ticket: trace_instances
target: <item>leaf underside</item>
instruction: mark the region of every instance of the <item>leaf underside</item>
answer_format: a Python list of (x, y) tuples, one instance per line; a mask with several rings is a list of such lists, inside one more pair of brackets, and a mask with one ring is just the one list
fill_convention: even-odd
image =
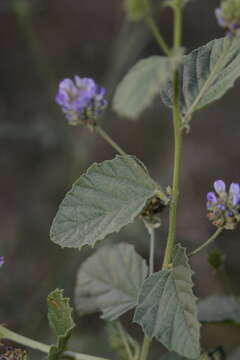
[(129, 118), (130, 119), (135, 119), (149, 106), (150, 106), (154, 98), (160, 92), (160, 87), (164, 85), (171, 75), (171, 68), (169, 58), (158, 56), (152, 56), (150, 57), (139, 61), (127, 74), (119, 84), (115, 93), (113, 101), (113, 109), (121, 115)]
[(227, 295), (213, 295), (199, 301), (198, 306), (198, 315), (199, 321), (206, 323), (231, 322), (236, 324), (240, 324), (240, 298), (238, 297)]
[(52, 225), (50, 233), (51, 240), (63, 247), (81, 248), (85, 245), (89, 245), (93, 247), (98, 240), (102, 240), (108, 235), (119, 230), (126, 225), (132, 222), (139, 214), (144, 207), (147, 201), (159, 191), (159, 187), (150, 177), (146, 171), (144, 165), (138, 160), (131, 156), (117, 156), (112, 160), (108, 160), (98, 164), (93, 164), (74, 184), (72, 188), (66, 195), (60, 206)]
[(145, 261), (141, 256), (137, 254), (132, 245), (123, 243), (110, 247), (102, 247), (93, 255), (83, 263), (78, 272), (75, 293), (75, 302), (78, 313), (81, 315), (102, 310), (102, 318), (110, 320), (114, 320), (127, 311), (136, 306), (138, 292), (147, 274), (148, 269)]
[(200, 353), (200, 347), (199, 343), (200, 333), (200, 325), (197, 319), (197, 314), (196, 299), (192, 291), (193, 284), (191, 279), (192, 273), (186, 254), (186, 250), (179, 245), (175, 246), (175, 252), (173, 260), (173, 267), (170, 269), (163, 270), (153, 274), (144, 281), (138, 301), (138, 303), (134, 317), (134, 321), (141, 325), (145, 334), (150, 338), (154, 337), (160, 342), (167, 347), (168, 351), (173, 351), (181, 355), (191, 359), (195, 359), (199, 357)]
[[(230, 40), (226, 37), (224, 38), (216, 39), (201, 47), (200, 47), (189, 54), (183, 57), (183, 62), (179, 68), (180, 94), (180, 107), (183, 118), (188, 119), (194, 111), (198, 110), (215, 101), (223, 96), (229, 88), (231, 88), (236, 80), (240, 75), (240, 39)], [(167, 85), (161, 88), (161, 96), (163, 101), (168, 107), (172, 107), (172, 94), (173, 90), (172, 81), (168, 81)], [(229, 47), (229, 49), (224, 57), (225, 47)]]

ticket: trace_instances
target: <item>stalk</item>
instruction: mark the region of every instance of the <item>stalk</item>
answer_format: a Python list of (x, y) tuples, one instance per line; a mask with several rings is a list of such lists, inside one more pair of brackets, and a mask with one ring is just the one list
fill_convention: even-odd
[(117, 151), (120, 155), (125, 156), (127, 155), (123, 149), (105, 132), (102, 128), (101, 126), (97, 125), (94, 129), (105, 141)]
[[(50, 350), (50, 346), (40, 342), (34, 340), (24, 336), (18, 334), (8, 329), (1, 325), (0, 326), (0, 339), (6, 339), (20, 344), (42, 352), (48, 354)], [(74, 360), (107, 360), (107, 359), (99, 357), (74, 352), (70, 351), (65, 351), (62, 355), (62, 357), (67, 358)]]
[[(149, 261), (149, 276), (153, 274), (154, 268), (154, 259), (155, 241), (155, 231), (153, 228), (149, 228), (151, 229), (148, 229), (150, 236), (150, 242)], [(141, 351), (140, 360), (147, 360), (150, 348), (151, 342), (151, 340), (146, 336), (144, 336), (144, 338)]]
[[(174, 74), (173, 85), (173, 116), (174, 138), (174, 166), (172, 186), (172, 197), (170, 205), (169, 223), (169, 227), (167, 243), (164, 258), (163, 264), (163, 268), (169, 267), (168, 266), (171, 261), (171, 258), (176, 236), (177, 212), (179, 196), (180, 188), (180, 174), (182, 155), (182, 148), (183, 134), (179, 104), (180, 97), (179, 88), (178, 70), (176, 70)], [(181, 0), (177, 0), (174, 9), (174, 40), (173, 38), (174, 48), (176, 49), (181, 46), (182, 32), (182, 9)]]
[(218, 228), (210, 238), (204, 243), (196, 249), (189, 254), (189, 256), (193, 256), (200, 252), (201, 251), (215, 241), (216, 238), (222, 233), (224, 229), (222, 228)]

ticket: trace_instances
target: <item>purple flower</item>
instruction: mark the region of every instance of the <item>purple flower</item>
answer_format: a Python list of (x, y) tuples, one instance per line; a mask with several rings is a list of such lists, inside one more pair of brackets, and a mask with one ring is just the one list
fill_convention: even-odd
[(214, 192), (209, 192), (207, 195), (207, 206), (208, 208), (212, 206), (212, 205), (217, 203), (217, 198)]
[(217, 207), (220, 208), (218, 209), (222, 211), (226, 210), (226, 206), (222, 204), (218, 204)]
[(226, 186), (224, 182), (225, 181), (219, 180), (218, 180), (214, 182), (214, 188), (217, 193), (220, 194), (224, 192), (225, 192), (226, 188)]
[(216, 9), (215, 10), (215, 15), (217, 19), (218, 25), (226, 29), (226, 36), (229, 38), (235, 37), (239, 37), (240, 35), (240, 15), (239, 11), (240, 5), (240, 1), (238, 0), (223, 0), (220, 7)]
[(216, 193), (210, 191), (207, 195), (207, 204), (208, 217), (212, 223), (216, 226), (231, 230), (235, 229), (237, 225), (240, 220), (240, 185), (237, 183), (231, 183), (228, 192), (226, 189), (226, 183), (222, 180), (216, 180), (214, 183), (214, 189)]
[(216, 10), (215, 8), (215, 14), (217, 18), (218, 23), (221, 27), (225, 27), (226, 25), (226, 23), (223, 17), (223, 12), (221, 8), (217, 8)]
[(229, 191), (231, 194), (239, 195), (240, 191), (240, 187), (238, 183), (231, 183)]
[(238, 183), (233, 183), (230, 185), (230, 189), (229, 192), (232, 199), (232, 203), (234, 207), (235, 206), (240, 203), (240, 187)]
[(1, 268), (4, 264), (4, 257), (2, 256), (0, 256), (0, 266)]
[(89, 124), (89, 120), (93, 122), (98, 117), (105, 107), (106, 107), (107, 103), (104, 97), (105, 95), (105, 89), (95, 83), (93, 79), (87, 78), (81, 78), (75, 75), (74, 80), (66, 79), (60, 82), (58, 91), (56, 97), (56, 102), (60, 105), (68, 120), (71, 125), (85, 124)]

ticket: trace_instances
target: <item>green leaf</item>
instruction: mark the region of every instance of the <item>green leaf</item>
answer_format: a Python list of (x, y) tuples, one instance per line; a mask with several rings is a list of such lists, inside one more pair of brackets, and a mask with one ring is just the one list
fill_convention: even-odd
[(50, 327), (57, 339), (57, 344), (51, 346), (50, 351), (48, 355), (48, 359), (53, 360), (57, 360), (66, 349), (67, 347), (67, 343), (70, 337), (75, 326), (72, 317), (72, 309), (69, 304), (69, 299), (63, 297), (63, 290), (56, 289), (48, 295), (47, 299), (48, 309), (48, 318)]
[(214, 295), (206, 298), (198, 302), (198, 315), (199, 321), (208, 323), (229, 322), (233, 323), (240, 324), (240, 297), (231, 296), (225, 295)]
[(170, 77), (171, 71), (170, 61), (165, 57), (157, 56), (153, 56), (146, 59), (140, 60), (127, 74), (120, 83), (117, 88), (113, 101), (113, 107), (116, 112), (131, 119), (135, 119), (149, 106), (150, 106), (155, 96), (159, 94), (160, 88)]
[[(183, 62), (179, 68), (180, 92), (180, 106), (184, 121), (189, 121), (193, 112), (202, 108), (214, 101), (220, 98), (225, 94), (227, 90), (233, 86), (235, 81), (240, 75), (240, 40), (238, 39), (231, 40), (225, 37), (225, 38), (216, 39), (190, 53), (190, 54), (183, 57)], [(170, 107), (172, 106), (172, 82), (168, 81), (167, 85), (161, 88), (161, 94), (163, 102)]]
[(192, 291), (193, 284), (191, 279), (192, 275), (185, 249), (177, 245), (174, 252), (172, 268), (163, 270), (153, 274), (144, 281), (138, 301), (138, 303), (134, 317), (134, 321), (141, 325), (145, 334), (150, 338), (154, 337), (170, 350), (191, 359), (197, 359), (200, 355), (200, 346), (199, 342), (200, 334), (200, 325), (197, 319), (197, 314), (196, 299)]
[(72, 188), (66, 195), (60, 206), (51, 228), (50, 235), (52, 241), (63, 247), (81, 248), (85, 245), (89, 245), (93, 247), (98, 240), (102, 240), (108, 235), (119, 230), (126, 225), (130, 223), (138, 216), (148, 200), (156, 194), (161, 195), (160, 187), (152, 180), (146, 171), (144, 165), (130, 156), (117, 156), (112, 160), (108, 160), (98, 164), (93, 164), (74, 184)]
[(124, 360), (128, 360), (129, 358), (128, 354), (126, 350), (126, 346), (124, 345), (122, 336), (124, 336), (124, 339), (127, 344), (132, 355), (133, 355), (137, 360), (140, 353), (140, 348), (138, 343), (123, 329), (121, 325), (118, 321), (113, 321), (115, 322), (108, 322), (106, 326), (107, 334), (109, 343), (112, 348), (119, 357), (119, 358)]
[(127, 311), (133, 308), (136, 304), (138, 292), (147, 274), (147, 266), (145, 260), (140, 257), (135, 251), (133, 246), (128, 244), (119, 244), (112, 247), (102, 247), (93, 255), (83, 263), (78, 272), (75, 293), (75, 299), (76, 307), (80, 315), (101, 310), (103, 314), (102, 318), (110, 320), (114, 320)]

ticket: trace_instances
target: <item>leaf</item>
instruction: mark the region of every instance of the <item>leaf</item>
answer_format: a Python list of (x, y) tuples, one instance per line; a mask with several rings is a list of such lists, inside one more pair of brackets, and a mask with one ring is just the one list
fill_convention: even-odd
[(238, 348), (234, 350), (227, 358), (227, 360), (239, 360), (240, 358), (240, 348)]
[(122, 328), (121, 323), (120, 325), (118, 321), (115, 321), (111, 322), (107, 322), (107, 326), (106, 327), (108, 339), (110, 345), (115, 352), (119, 357), (120, 359), (127, 360), (129, 359), (129, 357), (122, 339), (121, 331), (123, 331), (125, 340), (127, 343), (132, 354), (133, 354), (134, 358), (138, 358), (138, 356), (140, 352), (140, 348), (138, 343)]
[[(227, 90), (233, 86), (235, 81), (240, 75), (240, 43), (239, 39), (231, 40), (225, 37), (225, 38), (216, 39), (201, 47), (200, 47), (189, 54), (183, 57), (183, 62), (179, 69), (180, 91), (180, 106), (184, 121), (189, 121), (193, 112), (202, 108), (214, 101), (220, 98), (225, 94)], [(163, 102), (170, 107), (172, 106), (172, 82), (168, 81), (167, 85), (160, 90)]]
[(164, 345), (169, 351), (173, 351), (181, 355), (194, 360), (200, 356), (200, 346), (199, 342), (200, 334), (200, 325), (197, 320), (197, 314), (196, 299), (192, 291), (193, 284), (191, 279), (192, 273), (186, 254), (186, 250), (179, 245), (175, 247), (172, 269), (165, 269), (155, 273), (146, 279), (143, 284), (138, 301), (138, 303), (134, 317), (134, 321), (141, 325), (146, 336), (150, 338), (154, 337)]
[(52, 241), (63, 247), (81, 248), (85, 245), (89, 245), (93, 247), (98, 240), (102, 240), (108, 235), (119, 230), (126, 225), (132, 222), (139, 214), (144, 207), (147, 201), (156, 194), (161, 195), (160, 187), (153, 181), (145, 170), (144, 165), (140, 165), (140, 160), (136, 161), (132, 156), (117, 156), (112, 160), (108, 160), (98, 164), (93, 164), (74, 184), (72, 188), (66, 195), (60, 206), (51, 228), (50, 235)]
[(48, 309), (48, 319), (50, 327), (57, 338), (57, 344), (51, 346), (50, 351), (48, 355), (48, 359), (53, 360), (57, 360), (66, 349), (67, 347), (67, 343), (70, 337), (75, 326), (72, 317), (72, 309), (69, 304), (69, 299), (63, 297), (63, 290), (56, 289), (48, 295), (47, 299)]
[(130, 70), (117, 87), (113, 100), (113, 109), (121, 115), (129, 118), (130, 119), (136, 119), (152, 102), (154, 98), (159, 92), (161, 87), (169, 78), (171, 74), (171, 67), (168, 58), (159, 56), (152, 56), (148, 58), (141, 60)]
[(224, 295), (214, 295), (206, 298), (198, 302), (198, 315), (199, 321), (206, 323), (230, 322), (240, 324), (240, 299), (239, 297)]
[(75, 293), (75, 301), (76, 307), (80, 315), (101, 310), (103, 314), (102, 318), (110, 320), (114, 320), (127, 311), (136, 306), (137, 296), (139, 290), (147, 274), (147, 266), (145, 260), (141, 256), (137, 254), (132, 245), (126, 244), (119, 244), (112, 247), (102, 247), (93, 255), (83, 263), (78, 272)]

